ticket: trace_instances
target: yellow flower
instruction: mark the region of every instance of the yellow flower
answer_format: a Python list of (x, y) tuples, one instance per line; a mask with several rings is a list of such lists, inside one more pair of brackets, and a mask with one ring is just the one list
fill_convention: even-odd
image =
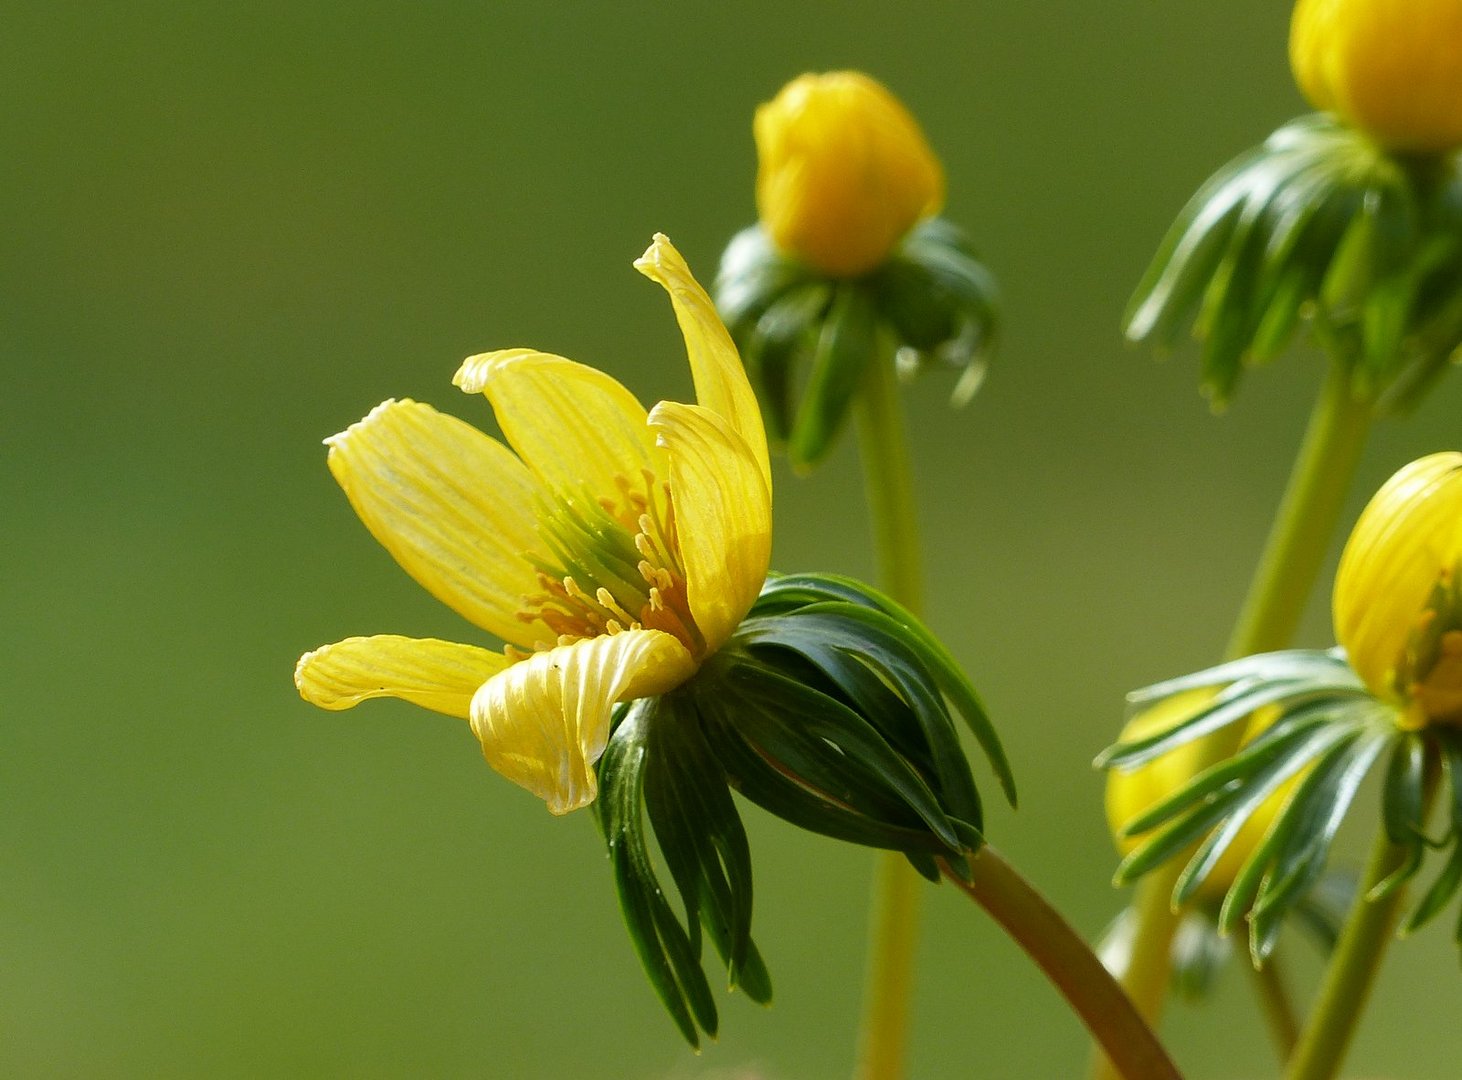
[(802, 75), (785, 86), (774, 100), (758, 107), (753, 125), (759, 160), (757, 198), (760, 220), (778, 247), (830, 276), (858, 276), (880, 265), (913, 224), (940, 211), (944, 195), (944, 172), (914, 118), (884, 86), (863, 73), (848, 71)]
[[(1153, 834), (1122, 835), (1125, 825), (1193, 779), (1200, 772), (1203, 759), (1201, 739), (1177, 747), (1145, 765), (1127, 772), (1116, 768), (1108, 773), (1105, 804), (1108, 825), (1120, 854), (1126, 857)], [(1306, 770), (1301, 771), (1280, 785), (1251, 815), (1198, 888), (1194, 898), (1201, 904), (1215, 904), (1222, 900), (1248, 858), (1263, 839), (1285, 801)], [(1212, 687), (1184, 691), (1161, 700), (1129, 721), (1117, 741), (1129, 742), (1153, 736), (1175, 726), (1210, 704), (1218, 691)], [(1248, 743), (1277, 720), (1281, 712), (1276, 708), (1261, 709), (1248, 720), (1243, 742)]]
[(1433, 721), (1462, 723), (1462, 536), (1462, 452), (1443, 452), (1424, 457), (1400, 469), (1377, 493), (1363, 511), (1345, 547), (1335, 581), (1332, 610), (1337, 641), (1345, 648), (1352, 667), (1376, 695), (1399, 703), (1405, 710), (1404, 726), (1419, 728)]
[(486, 394), (510, 448), (424, 403), (388, 400), (329, 443), (329, 467), (367, 528), (411, 576), (450, 608), (508, 644), (502, 652), (437, 640), (382, 636), (350, 638), (308, 653), (300, 659), (294, 679), (304, 699), (327, 709), (347, 709), (370, 697), (398, 697), (470, 722), (491, 767), (545, 800), (555, 815), (585, 806), (598, 794), (594, 765), (604, 749), (615, 702), (668, 692), (685, 681), (727, 640), (757, 596), (769, 568), (771, 499), (768, 457), (760, 414), (735, 349), (709, 299), (669, 240), (659, 234), (635, 267), (668, 290), (687, 348), (698, 404), (661, 402), (647, 413), (630, 392), (606, 374), (561, 357), (519, 348), (472, 356), (453, 379), (464, 392)]
[(1317, 108), (1335, 113), (1392, 150), (1439, 153), (1462, 145), (1462, 0), (1299, 0), (1294, 10), (1290, 38), (1291, 65), (1300, 88)]

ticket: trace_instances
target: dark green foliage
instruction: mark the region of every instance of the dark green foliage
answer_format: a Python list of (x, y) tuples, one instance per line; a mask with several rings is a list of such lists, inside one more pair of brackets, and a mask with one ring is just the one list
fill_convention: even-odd
[[(1124, 826), (1127, 836), (1152, 832), (1118, 867), (1117, 882), (1129, 883), (1170, 858), (1187, 858), (1174, 890), (1174, 904), (1190, 901), (1253, 813), (1287, 780), (1300, 776), (1261, 842), (1246, 857), (1217, 914), (1216, 929), (1227, 935), (1247, 923), (1251, 956), (1257, 965), (1269, 954), (1288, 915), (1298, 914), (1322, 931), (1330, 923), (1311, 893), (1324, 872), (1332, 844), (1364, 781), (1379, 761), (1387, 761), (1379, 816), (1390, 840), (1405, 851), (1400, 866), (1362, 901), (1375, 900), (1412, 879), (1420, 871), (1428, 847), (1450, 848), (1447, 862), (1406, 923), (1407, 932), (1436, 915), (1462, 885), (1462, 732), (1440, 726), (1417, 732), (1403, 730), (1396, 707), (1373, 697), (1349, 668), (1340, 649), (1327, 652), (1292, 651), (1255, 656), (1151, 687), (1130, 696), (1138, 711), (1174, 694), (1204, 686), (1220, 690), (1210, 703), (1168, 731), (1108, 748), (1097, 760), (1103, 768), (1136, 768), (1179, 746), (1250, 717), (1258, 709), (1275, 705), (1279, 718), (1229, 758), (1214, 765)], [(1450, 792), (1451, 829), (1440, 841), (1429, 840), (1424, 829), (1430, 795), (1442, 775)]]
[(1127, 338), (1170, 351), (1186, 326), (1202, 344), (1202, 388), (1219, 408), (1229, 403), (1245, 366), (1267, 362), (1285, 350), (1299, 324), (1307, 321), (1321, 347), (1347, 369), (1355, 395), (1398, 410), (1413, 404), (1437, 376), (1462, 341), (1462, 176), (1455, 162), (1392, 157), (1363, 136), (1320, 114), (1295, 120), (1212, 176), (1179, 214), (1132, 298), (1124, 323)]
[[(891, 600), (851, 579), (819, 575), (773, 577), (731, 640), (688, 683), (663, 697), (638, 700), (622, 708), (599, 767), (599, 811), (626, 925), (649, 979), (683, 1036), (694, 1046), (717, 1029), (716, 1007), (702, 967), (702, 941), (707, 937), (726, 967), (729, 983), (760, 1003), (771, 1000), (770, 977), (751, 939), (752, 887), (750, 852), (731, 790), (793, 824), (838, 839), (902, 852), (919, 872), (936, 881), (943, 867), (966, 876), (968, 857), (982, 842), (983, 817), (979, 795), (961, 747), (951, 711), (961, 713), (984, 748), (1011, 802), (1015, 789), (1007, 761), (972, 686), (924, 626)], [(678, 913), (661, 885), (649, 833), (681, 901)]]
[(831, 449), (846, 420), (870, 362), (898, 363), (902, 372), (911, 373), (933, 365), (963, 372), (952, 397), (962, 405), (975, 391), (998, 334), (998, 286), (955, 226), (937, 217), (917, 225), (883, 264), (857, 279), (830, 279), (778, 252), (760, 226), (750, 226), (735, 237), (724, 252), (715, 288), (718, 308), (742, 355), (760, 397), (772, 437), (785, 444), (790, 459), (799, 469), (814, 466)]

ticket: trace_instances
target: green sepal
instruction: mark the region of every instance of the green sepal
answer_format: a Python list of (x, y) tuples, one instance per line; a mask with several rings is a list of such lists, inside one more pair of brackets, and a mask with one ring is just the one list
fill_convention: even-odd
[(1302, 117), (1280, 128), (1260, 147), (1238, 156), (1209, 179), (1178, 215), (1135, 292), (1124, 319), (1125, 336), (1166, 352), (1175, 346), (1181, 327), (1190, 324), (1202, 347), (1202, 387), (1218, 409), (1230, 402), (1245, 367), (1271, 360), (1286, 347), (1300, 321), (1307, 319), (1322, 347), (1349, 372), (1353, 394), (1383, 410), (1411, 407), (1436, 377), (1462, 339), (1462, 174), (1456, 158), (1428, 164), (1391, 155), (1369, 140), (1324, 115)]
[(807, 470), (819, 463), (832, 447), (835, 438), (845, 424), (855, 396), (859, 392), (877, 350), (877, 306), (869, 290), (862, 282), (848, 281), (836, 285), (831, 304), (821, 324), (805, 388), (793, 422), (786, 450), (794, 469)]
[(795, 287), (813, 279), (805, 266), (780, 254), (760, 225), (751, 225), (735, 235), (723, 253), (714, 287), (718, 310), (725, 324), (734, 337), (740, 338), (758, 322), (770, 306)]
[(750, 616), (788, 611), (827, 601), (842, 601), (891, 618), (894, 629), (930, 673), (942, 694), (961, 716), (979, 744), (1011, 808), (1019, 806), (1013, 771), (1000, 739), (976, 689), (947, 648), (916, 616), (883, 592), (854, 579), (834, 574), (772, 575), (751, 610)]
[(832, 299), (833, 286), (825, 281), (814, 280), (793, 287), (778, 297), (761, 313), (750, 332), (741, 338), (741, 350), (763, 406), (772, 438), (783, 445), (790, 437), (799, 402), (799, 374), (796, 369), (809, 341), (815, 339)]
[(599, 764), (600, 791), (597, 814), (607, 842), (622, 912), (634, 946), (649, 980), (683, 1037), (694, 1048), (699, 1049), (699, 1030), (714, 1038), (718, 1025), (717, 1011), (697, 955), (698, 951), (668, 904), (656, 878), (644, 832), (642, 811), (647, 737), (656, 699), (632, 705), (618, 725)]
[[(1400, 929), (1403, 936), (1412, 933), (1432, 920), (1453, 899), (1462, 883), (1462, 735), (1454, 731), (1440, 733), (1435, 742), (1443, 774), (1450, 797), (1450, 828), (1443, 844), (1451, 847), (1447, 861)], [(1462, 935), (1457, 943), (1462, 946)]]
[(931, 218), (917, 225), (873, 278), (881, 312), (898, 343), (900, 370), (916, 373), (929, 366), (949, 367), (963, 372), (950, 397), (956, 408), (967, 404), (982, 381), (986, 363), (997, 346), (1000, 332), (1000, 290), (992, 272), (980, 261), (963, 232), (945, 219)]
[(1116, 875), (1125, 884), (1171, 858), (1186, 859), (1172, 893), (1175, 908), (1190, 903), (1252, 815), (1285, 783), (1299, 777), (1261, 841), (1247, 855), (1217, 912), (1217, 929), (1227, 934), (1248, 920), (1251, 958), (1260, 965), (1273, 947), (1285, 918), (1298, 907), (1323, 873), (1335, 835), (1366, 776), (1383, 753), (1403, 740), (1393, 708), (1373, 698), (1336, 650), (1317, 652), (1296, 650), (1251, 657), (1140, 690), (1128, 697), (1140, 712), (1172, 695), (1199, 688), (1216, 690), (1214, 701), (1166, 732), (1109, 748), (1098, 760), (1108, 767), (1135, 767), (1231, 723), (1244, 722), (1261, 708), (1279, 709), (1273, 723), (1224, 761), (1219, 761), (1125, 825), (1129, 834), (1158, 830), (1123, 860)]
[(932, 218), (916, 224), (881, 265), (859, 278), (828, 277), (778, 251), (760, 225), (741, 230), (726, 247), (714, 288), (717, 307), (739, 350), (761, 402), (772, 441), (784, 445), (795, 467), (808, 470), (821, 461), (835, 443), (870, 362), (896, 364), (903, 375), (930, 367), (953, 368), (961, 373), (950, 399), (956, 406), (967, 402), (978, 386), (999, 335), (999, 289), (992, 274), (977, 257), (962, 231), (944, 219)]

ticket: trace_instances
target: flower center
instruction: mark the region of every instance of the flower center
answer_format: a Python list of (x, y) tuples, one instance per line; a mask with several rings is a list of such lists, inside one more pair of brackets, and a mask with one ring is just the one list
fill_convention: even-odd
[[(600, 499), (585, 491), (577, 495), (561, 493), (539, 507), (539, 531), (548, 555), (529, 554), (543, 592), (525, 597), (517, 617), (525, 623), (542, 622), (558, 636), (556, 641), (534, 643), (539, 651), (587, 638), (634, 629), (660, 630), (678, 638), (694, 656), (704, 651), (704, 640), (690, 613), (670, 488), (648, 471), (643, 472), (638, 486), (624, 475), (616, 476), (616, 496)], [(509, 645), (504, 652), (515, 661), (530, 654)]]

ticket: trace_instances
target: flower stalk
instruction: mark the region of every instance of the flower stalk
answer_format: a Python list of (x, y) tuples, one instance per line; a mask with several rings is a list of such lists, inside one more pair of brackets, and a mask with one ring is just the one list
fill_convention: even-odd
[(970, 880), (946, 871), (945, 877), (988, 912), (1041, 969), (1104, 1049), (1117, 1076), (1127, 1080), (1179, 1080), (1181, 1074), (1125, 993), (1078, 934), (1035, 888), (987, 844), (970, 861)]
[[(868, 364), (856, 405), (857, 429), (880, 584), (899, 602), (918, 615), (923, 603), (923, 573), (911, 465), (892, 360), (877, 356)], [(860, 1080), (891, 1080), (904, 1075), (915, 958), (919, 936), (922, 882), (898, 852), (879, 853), (873, 891), (870, 943), (857, 1071)]]
[(1396, 887), (1372, 902), (1367, 894), (1394, 873), (1407, 860), (1407, 848), (1391, 841), (1384, 826), (1378, 830), (1367, 872), (1329, 965), (1314, 1011), (1290, 1060), (1285, 1080), (1332, 1080), (1337, 1075), (1351, 1043), (1387, 947), (1394, 938), (1406, 890)]
[[(1228, 660), (1282, 648), (1293, 635), (1337, 524), (1371, 424), (1371, 403), (1355, 396), (1345, 363), (1333, 355), (1259, 562), (1226, 651)], [(1157, 868), (1138, 884), (1134, 906), (1138, 920), (1128, 968), (1119, 978), (1143, 1017), (1154, 1026), (1160, 1019), (1169, 981), (1171, 943), (1178, 921), (1170, 900), (1183, 864), (1176, 859)], [(1202, 741), (1199, 771), (1233, 753), (1241, 736), (1241, 726), (1222, 729)], [(1258, 995), (1271, 1027), (1285, 1023), (1269, 994)], [(1109, 1063), (1099, 1057), (1093, 1073), (1096, 1080), (1110, 1080)]]

